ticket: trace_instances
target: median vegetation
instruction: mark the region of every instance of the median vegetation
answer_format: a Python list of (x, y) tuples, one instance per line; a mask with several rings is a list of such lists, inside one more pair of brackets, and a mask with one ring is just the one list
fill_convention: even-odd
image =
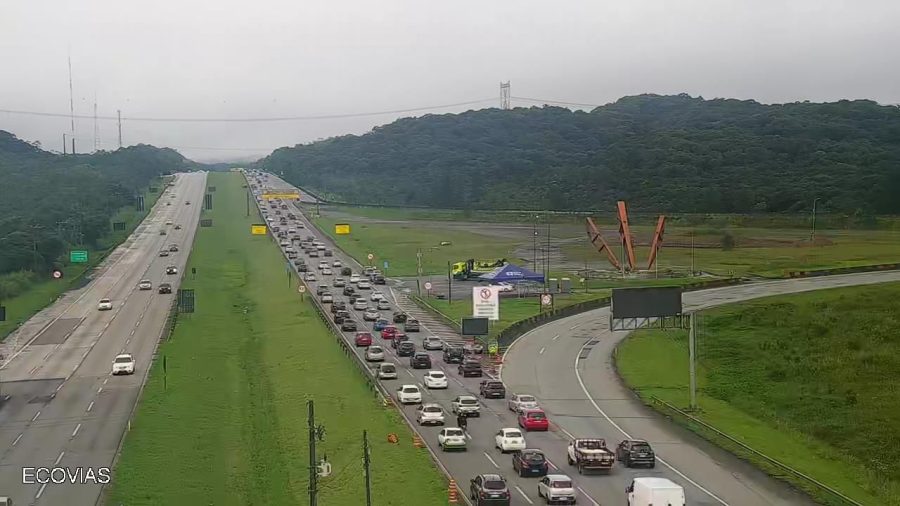
[[(835, 289), (761, 299), (708, 311), (699, 318), (698, 351), (699, 418), (746, 444), (830, 486), (864, 504), (900, 505), (900, 445), (894, 444), (900, 437), (900, 393), (895, 386), (900, 372), (900, 325), (895, 304), (900, 294), (900, 282), (880, 285)], [(619, 346), (616, 365), (627, 384), (649, 402), (654, 396), (683, 409), (689, 405), (687, 340), (684, 332), (638, 331)], [(711, 436), (697, 427), (686, 424), (706, 437)], [(817, 495), (825, 503), (828, 495)]]
[[(299, 297), (296, 277), (288, 280), (283, 257), (268, 236), (250, 236), (249, 228), (259, 217), (245, 217), (243, 179), (235, 173), (212, 173), (208, 184), (217, 187), (215, 208), (203, 215), (213, 219), (213, 228), (199, 228), (186, 272), (197, 269), (196, 279), (188, 275), (183, 286), (195, 290), (197, 313), (180, 316), (171, 339), (160, 346), (159, 355), (166, 357), (167, 372), (159, 359), (154, 363), (131, 431), (128, 433), (111, 492), (110, 504), (153, 504), (290, 505), (306, 503), (308, 479), (307, 399), (315, 400), (316, 422), (325, 426), (324, 440), (317, 445), (318, 456), (327, 455), (334, 474), (319, 481), (319, 504), (356, 506), (365, 502), (362, 460), (362, 431), (367, 429), (371, 447), (373, 503), (378, 505), (439, 504), (446, 501), (446, 485), (424, 450), (413, 447), (412, 434), (394, 409), (384, 408), (316, 314), (312, 303)], [(396, 444), (388, 442), (389, 433), (399, 436)]]

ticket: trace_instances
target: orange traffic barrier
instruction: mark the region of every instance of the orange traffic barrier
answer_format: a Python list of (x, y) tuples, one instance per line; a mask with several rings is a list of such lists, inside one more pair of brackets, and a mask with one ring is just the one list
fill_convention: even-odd
[(421, 439), (418, 435), (414, 435), (413, 438), (413, 443), (415, 447), (420, 448), (424, 447), (424, 444)]
[(454, 479), (450, 479), (448, 487), (448, 502), (451, 504), (456, 504), (458, 501), (458, 491), (456, 483)]

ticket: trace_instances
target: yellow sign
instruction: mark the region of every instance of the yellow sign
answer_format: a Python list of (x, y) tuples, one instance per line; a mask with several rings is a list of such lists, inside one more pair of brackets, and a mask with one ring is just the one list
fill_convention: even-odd
[(348, 224), (335, 224), (335, 234), (338, 235), (345, 235), (350, 234), (350, 225)]
[(300, 196), (299, 192), (288, 192), (276, 193), (268, 192), (262, 194), (262, 197), (267, 200), (279, 199), (282, 200), (300, 200)]
[(251, 225), (251, 234), (254, 235), (266, 235), (267, 231), (267, 226), (264, 224), (255, 224)]

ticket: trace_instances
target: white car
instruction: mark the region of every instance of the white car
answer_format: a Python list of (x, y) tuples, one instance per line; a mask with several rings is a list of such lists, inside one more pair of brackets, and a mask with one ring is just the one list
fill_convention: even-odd
[(148, 279), (142, 279), (139, 283), (138, 288), (139, 286), (139, 290), (152, 290), (152, 282)]
[(360, 279), (360, 276), (356, 274), (352, 274), (350, 277), (349, 281), (351, 284), (355, 284), (359, 283)]
[(572, 480), (568, 476), (560, 474), (549, 474), (542, 477), (538, 484), (538, 494), (540, 498), (544, 498), (548, 504), (556, 502), (556, 503), (575, 504), (577, 499), (575, 489)]
[(98, 310), (102, 311), (111, 310), (113, 307), (111, 300), (107, 298), (104, 298), (99, 301), (98, 306)]
[(511, 451), (524, 450), (526, 447), (526, 443), (522, 432), (517, 428), (502, 428), (495, 436), (495, 447), (499, 449), (504, 453)]
[(501, 282), (495, 285), (491, 285), (492, 287), (496, 287), (500, 292), (511, 292), (515, 291), (515, 287), (512, 284), (504, 282)]
[(321, 270), (328, 268), (328, 263), (325, 261), (323, 261), (318, 264), (318, 269)]
[(391, 308), (390, 304), (387, 300), (383, 299), (377, 302), (377, 309), (380, 310), (390, 310)]
[(459, 415), (480, 417), (480, 406), (476, 397), (469, 395), (460, 395), (451, 402), (451, 411), (455, 414)]
[(331, 267), (338, 268), (342, 267), (342, 262), (339, 260), (334, 260)]
[(281, 247), (286, 247), (290, 246), (290, 242), (286, 240), (281, 240), (279, 244), (280, 244)]
[(375, 321), (379, 319), (381, 315), (375, 308), (367, 307), (362, 318), (366, 321)]
[(355, 303), (354, 301), (353, 308), (354, 310), (363, 311), (367, 309), (368, 309), (367, 302), (363, 299), (357, 299)]
[(466, 436), (463, 430), (457, 427), (451, 427), (447, 428), (443, 428), (438, 435), (438, 442), (439, 446), (444, 452), (452, 449), (461, 449), (465, 452), (467, 443)]
[(397, 399), (402, 404), (414, 404), (421, 403), (422, 399), (421, 391), (419, 389), (416, 385), (406, 384), (398, 388), (397, 393)]
[(368, 280), (360, 279), (357, 284), (358, 288), (361, 289), (371, 289), (371, 284)]
[(130, 354), (120, 354), (115, 357), (112, 368), (112, 375), (125, 374), (134, 374), (135, 370), (135, 362), (133, 356)]
[(321, 274), (324, 275), (329, 276), (333, 274), (333, 271), (329, 268), (327, 267), (322, 269)]
[(378, 379), (397, 379), (398, 377), (397, 369), (395, 364), (388, 362), (379, 364), (378, 370)]
[(316, 281), (316, 277), (314, 273), (306, 273), (305, 280), (309, 282), (314, 282)]
[(172, 220), (168, 220), (164, 223), (166, 223), (166, 225), (172, 225), (173, 223), (173, 221)]
[(519, 413), (525, 409), (538, 409), (538, 404), (536, 399), (533, 395), (527, 394), (519, 394), (517, 393), (512, 395), (508, 402), (508, 408), (512, 411)]
[(383, 293), (379, 291), (375, 291), (374, 290), (370, 296), (370, 301), (376, 301), (376, 302), (384, 299), (385, 297)]
[(371, 362), (379, 362), (384, 361), (384, 351), (382, 347), (378, 346), (370, 346), (366, 348), (365, 356), (364, 357), (366, 361)]
[(321, 244), (316, 245), (316, 249), (319, 251), (323, 251), (327, 249), (326, 248), (325, 245), (320, 243)]
[(426, 373), (423, 378), (423, 383), (427, 389), (444, 389), (448, 388), (448, 381), (446, 375), (441, 371), (433, 370)]
[(427, 336), (423, 341), (423, 348), (426, 350), (442, 350), (444, 344), (442, 340), (436, 336)]
[(443, 409), (439, 404), (430, 403), (420, 405), (417, 409), (417, 422), (421, 425), (427, 425), (431, 424), (440, 425), (444, 425), (445, 421)]

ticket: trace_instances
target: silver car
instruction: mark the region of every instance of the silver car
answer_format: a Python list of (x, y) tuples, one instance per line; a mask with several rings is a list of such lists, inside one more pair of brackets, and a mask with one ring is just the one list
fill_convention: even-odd
[(423, 348), (426, 350), (442, 350), (443, 346), (443, 341), (436, 336), (428, 336), (423, 341)]
[(527, 394), (519, 394), (517, 393), (512, 395), (508, 402), (508, 408), (512, 411), (519, 413), (523, 410), (528, 409), (536, 409), (539, 407), (536, 399), (533, 395)]
[(377, 309), (380, 310), (390, 310), (391, 308), (390, 303), (386, 300), (382, 299), (377, 302)]
[(374, 321), (378, 320), (381, 316), (377, 309), (371, 307), (367, 307), (362, 318), (366, 321)]
[(379, 362), (384, 361), (385, 357), (384, 351), (382, 347), (378, 346), (369, 346), (366, 350), (364, 359), (369, 362)]

